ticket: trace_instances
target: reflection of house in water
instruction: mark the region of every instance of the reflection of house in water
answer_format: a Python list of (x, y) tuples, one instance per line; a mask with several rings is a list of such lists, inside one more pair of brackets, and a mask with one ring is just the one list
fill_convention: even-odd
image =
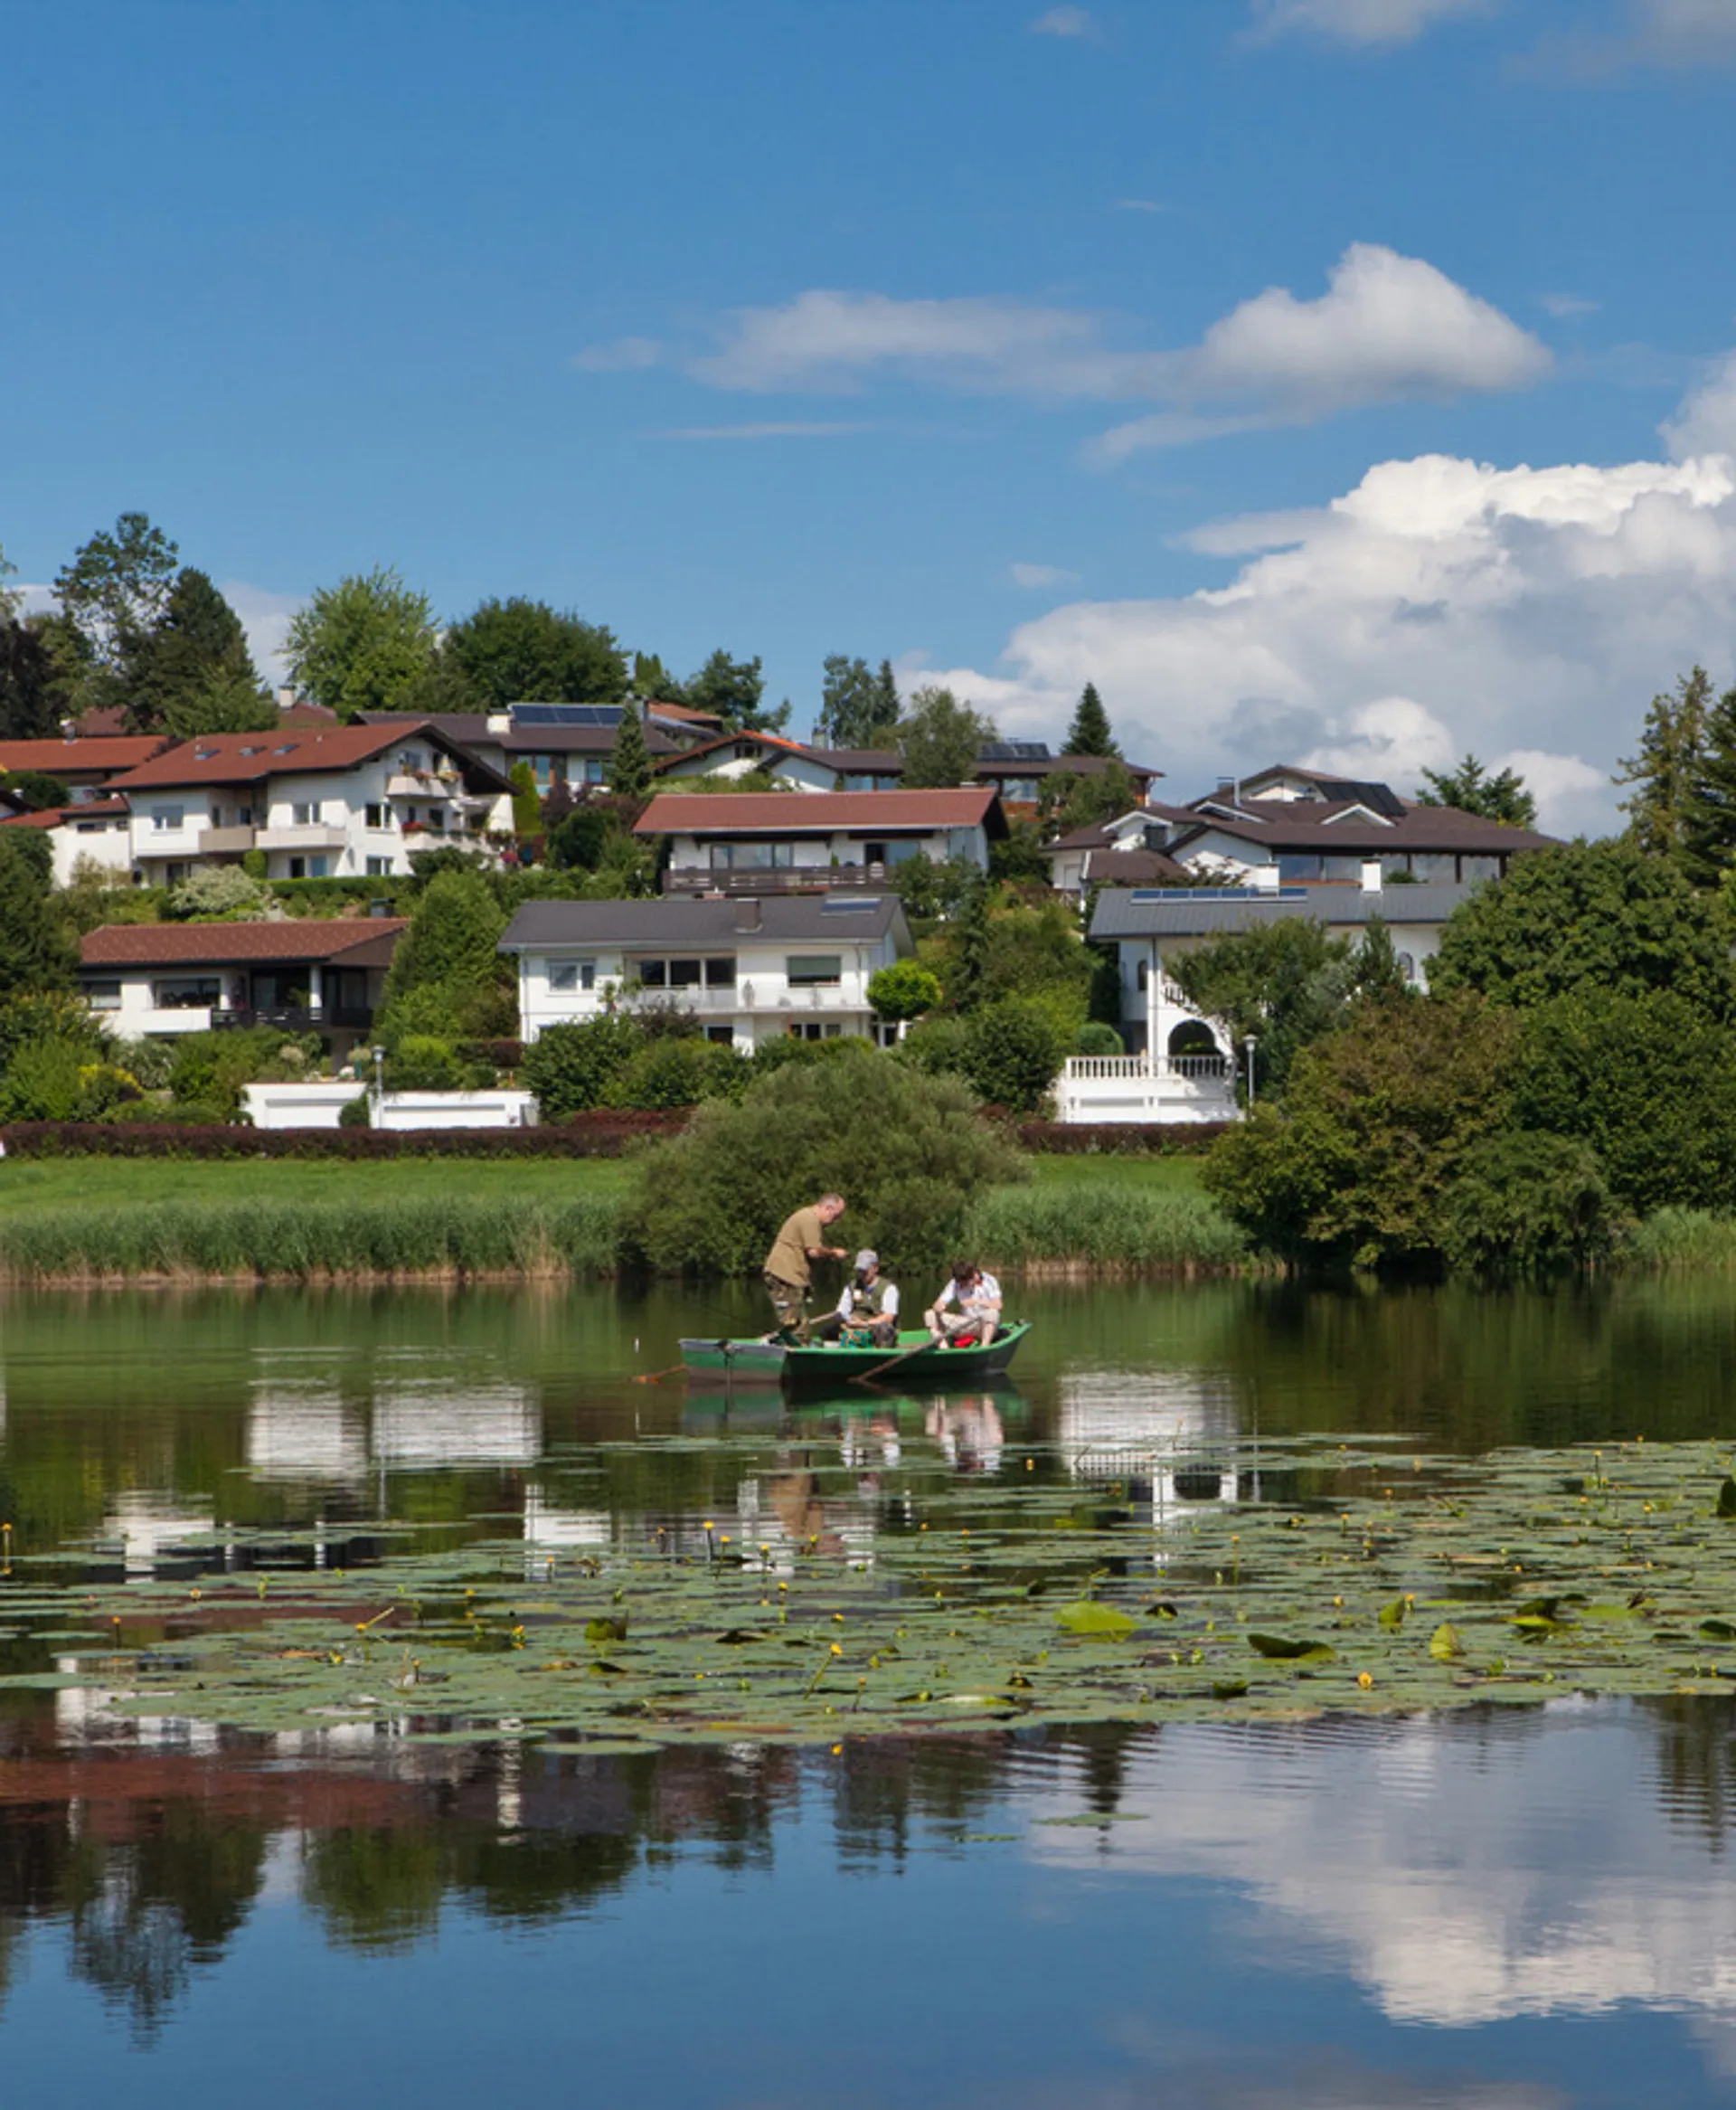
[(246, 1457), (250, 1472), (258, 1479), (349, 1482), (363, 1478), (369, 1462), (366, 1415), (354, 1401), (345, 1401), (335, 1389), (289, 1388), (256, 1391), (248, 1410)]
[(615, 1541), (615, 1521), (609, 1509), (562, 1508), (550, 1502), (546, 1490), (534, 1481), (526, 1487), (523, 1517), (523, 1531), (527, 1548), (540, 1554), (563, 1550), (580, 1552), (607, 1550)]
[(542, 1452), (541, 1406), (529, 1388), (494, 1383), (453, 1391), (448, 1383), (396, 1384), (368, 1397), (329, 1382), (306, 1384), (275, 1381), (257, 1386), (248, 1412), (248, 1466), (256, 1478), (357, 1483), (372, 1470), (423, 1467), (524, 1467), (534, 1463)]
[(1233, 1381), (1218, 1374), (1182, 1369), (1151, 1374), (1115, 1371), (1078, 1371), (1062, 1378), (1057, 1448), (1070, 1475), (1088, 1481), (1124, 1481), (1134, 1502), (1149, 1504), (1159, 1527), (1177, 1509), (1205, 1502), (1230, 1502), (1254, 1491), (1246, 1467), (1239, 1477), (1234, 1453), (1240, 1423)]
[(214, 1528), (211, 1504), (173, 1490), (134, 1489), (121, 1492), (95, 1535), (94, 1545), (99, 1556), (118, 1550), (127, 1580), (149, 1575), (166, 1556), (192, 1542), (208, 1538)]

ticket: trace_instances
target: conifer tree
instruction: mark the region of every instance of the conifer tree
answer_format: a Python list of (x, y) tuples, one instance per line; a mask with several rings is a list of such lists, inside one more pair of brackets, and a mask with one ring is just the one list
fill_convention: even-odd
[(1697, 886), (1716, 886), (1736, 861), (1736, 689), (1730, 689), (1705, 709), (1698, 752), (1692, 765), (1679, 861), (1687, 876)]
[(644, 799), (648, 794), (652, 781), (652, 763), (642, 720), (637, 706), (630, 699), (624, 704), (609, 764), (609, 789), (623, 798)]
[(1632, 795), (1619, 803), (1628, 815), (1630, 837), (1646, 854), (1684, 861), (1689, 852), (1688, 837), (1705, 741), (1707, 716), (1713, 701), (1710, 677), (1698, 666), (1678, 679), (1675, 692), (1656, 695), (1648, 709), (1637, 755), (1621, 761), (1614, 782), (1635, 786)]
[(1065, 754), (1120, 760), (1120, 751), (1114, 738), (1109, 719), (1094, 684), (1088, 682), (1081, 693), (1062, 751)]

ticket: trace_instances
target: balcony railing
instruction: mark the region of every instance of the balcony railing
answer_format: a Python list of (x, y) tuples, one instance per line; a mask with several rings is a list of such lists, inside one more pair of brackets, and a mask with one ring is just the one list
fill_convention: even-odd
[(835, 1014), (866, 1014), (870, 1008), (863, 998), (846, 993), (840, 985), (792, 989), (784, 984), (757, 988), (751, 979), (744, 979), (732, 987), (692, 987), (646, 989), (620, 999), (623, 1009), (646, 1004), (669, 1005), (706, 1016), (765, 1014), (782, 1012), (826, 1012)]
[(1225, 1080), (1229, 1074), (1228, 1058), (1219, 1054), (1156, 1058), (1149, 1065), (1145, 1055), (1071, 1057), (1065, 1064), (1064, 1074), (1068, 1079), (1087, 1082), (1136, 1083), (1151, 1077), (1178, 1079), (1197, 1082)]
[(344, 828), (323, 824), (291, 824), (260, 828), (257, 832), (257, 847), (267, 851), (332, 850), (344, 848), (348, 838)]
[(788, 866), (767, 870), (715, 869), (703, 866), (666, 867), (661, 884), (665, 894), (714, 893), (740, 896), (834, 892), (889, 885), (891, 866), (879, 863), (845, 866)]
[(225, 1010), (212, 1009), (210, 1021), (212, 1029), (265, 1027), (293, 1032), (344, 1029), (365, 1031), (372, 1028), (374, 1014), (372, 1007), (335, 1005), (325, 1006), (256, 1008), (238, 1007)]
[(253, 826), (207, 828), (202, 831), (198, 839), (199, 852), (203, 855), (242, 854), (255, 847), (257, 831)]

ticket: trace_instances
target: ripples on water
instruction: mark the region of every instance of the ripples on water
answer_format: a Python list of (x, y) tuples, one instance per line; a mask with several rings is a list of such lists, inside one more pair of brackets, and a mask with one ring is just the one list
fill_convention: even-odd
[[(588, 1759), (544, 1747), (414, 1746), (366, 1727), (266, 1739), (175, 1718), (117, 1724), (80, 1693), (35, 1691), (0, 1703), (0, 2063), (8, 2103), (82, 2105), (112, 2089), (147, 2109), (199, 2087), (270, 2105), (340, 2089), (387, 2106), (466, 2101), (480, 2089), (595, 2102), (1077, 2105), (1532, 2105), (1736, 2101), (1736, 1904), (1726, 1865), (1736, 1755), (1724, 1702), (1558, 1707), (1402, 1721), (846, 1740), (837, 1754), (744, 1747)], [(18, 1300), (0, 1327), (0, 1509), (22, 1547), (66, 1547), (109, 1580), (200, 1572), (212, 1528), (282, 1528), (281, 1563), (365, 1565), (382, 1519), (524, 1534), (527, 1562), (725, 1518), (759, 1536), (823, 1534), (868, 1561), (886, 1504), (958, 1475), (995, 1476), (1034, 1452), (1081, 1482), (1143, 1475), (1159, 1541), (1166, 1506), (1238, 1493), (1209, 1483), (1213, 1438), (1335, 1427), (1458, 1444), (1705, 1435), (1722, 1427), (1736, 1336), (1722, 1295), (1644, 1285), (1593, 1299), (1307, 1298), (1223, 1288), (1045, 1297), (1017, 1389), (961, 1400), (857, 1401), (789, 1418), (774, 1400), (704, 1401), (628, 1378), (669, 1361), (681, 1308), (596, 1297)], [(42, 1642), (0, 1638), (7, 1666), (41, 1660)]]

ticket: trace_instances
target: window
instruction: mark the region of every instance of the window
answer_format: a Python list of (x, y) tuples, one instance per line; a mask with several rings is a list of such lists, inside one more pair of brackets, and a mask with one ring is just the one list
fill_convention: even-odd
[(218, 977), (188, 977), (161, 979), (153, 984), (153, 1002), (157, 1009), (175, 1009), (216, 1007), (221, 998), (221, 982)]
[(422, 773), (427, 769), (427, 757), (420, 750), (408, 749), (401, 752), (398, 759), (401, 770), (410, 773)]
[(374, 876), (382, 876), (389, 875), (391, 872), (391, 859), (384, 856), (371, 856), (366, 858), (365, 866), (366, 875)]
[(842, 1027), (836, 1023), (824, 1024), (818, 1021), (791, 1021), (786, 1029), (789, 1037), (814, 1041), (841, 1037)]
[(302, 827), (316, 825), (320, 819), (320, 807), (315, 802), (297, 802), (292, 805), (292, 822), (294, 826)]
[(593, 989), (595, 983), (595, 961), (550, 961), (547, 972), (548, 987), (552, 992), (570, 992)]
[(1396, 963), (1401, 973), (1407, 983), (1413, 983), (1418, 979), (1414, 957), (1409, 951), (1400, 951), (1396, 957)]
[(792, 868), (795, 864), (795, 846), (789, 842), (748, 842), (713, 843), (710, 849), (710, 861), (712, 870), (766, 870)]
[(842, 957), (838, 955), (798, 955), (787, 957), (786, 970), (788, 980), (791, 988), (813, 988), (839, 985), (842, 974)]
[(584, 766), (584, 781), (589, 785), (600, 785), (604, 783), (606, 775), (605, 762), (599, 758), (587, 758)]
[(386, 809), (382, 804), (371, 803), (364, 806), (364, 826), (371, 829), (382, 829), (389, 825), (386, 816)]
[(631, 964), (631, 970), (644, 987), (657, 989), (692, 988), (700, 986), (703, 977), (704, 963), (699, 959), (671, 958), (667, 959), (648, 958)]
[(152, 827), (155, 831), (170, 832), (181, 829), (185, 824), (185, 808), (181, 805), (156, 807), (152, 809)]
[(316, 878), (323, 878), (328, 875), (329, 864), (327, 856), (322, 854), (312, 856), (308, 861), (308, 876)]
[(709, 988), (734, 988), (736, 976), (736, 962), (733, 956), (707, 958), (704, 963), (704, 983)]
[(446, 814), (442, 808), (431, 806), (427, 809), (426, 825), (429, 833), (445, 833)]
[(87, 982), (84, 986), (84, 994), (90, 1009), (100, 1011), (118, 1010), (121, 1006), (121, 982), (118, 979), (106, 979)]
[(288, 861), (288, 877), (293, 880), (307, 877), (307, 859), (300, 856), (291, 856)]
[(734, 1038), (733, 1027), (728, 1026), (715, 1026), (705, 1028), (705, 1037), (707, 1041), (717, 1045), (732, 1046)]

